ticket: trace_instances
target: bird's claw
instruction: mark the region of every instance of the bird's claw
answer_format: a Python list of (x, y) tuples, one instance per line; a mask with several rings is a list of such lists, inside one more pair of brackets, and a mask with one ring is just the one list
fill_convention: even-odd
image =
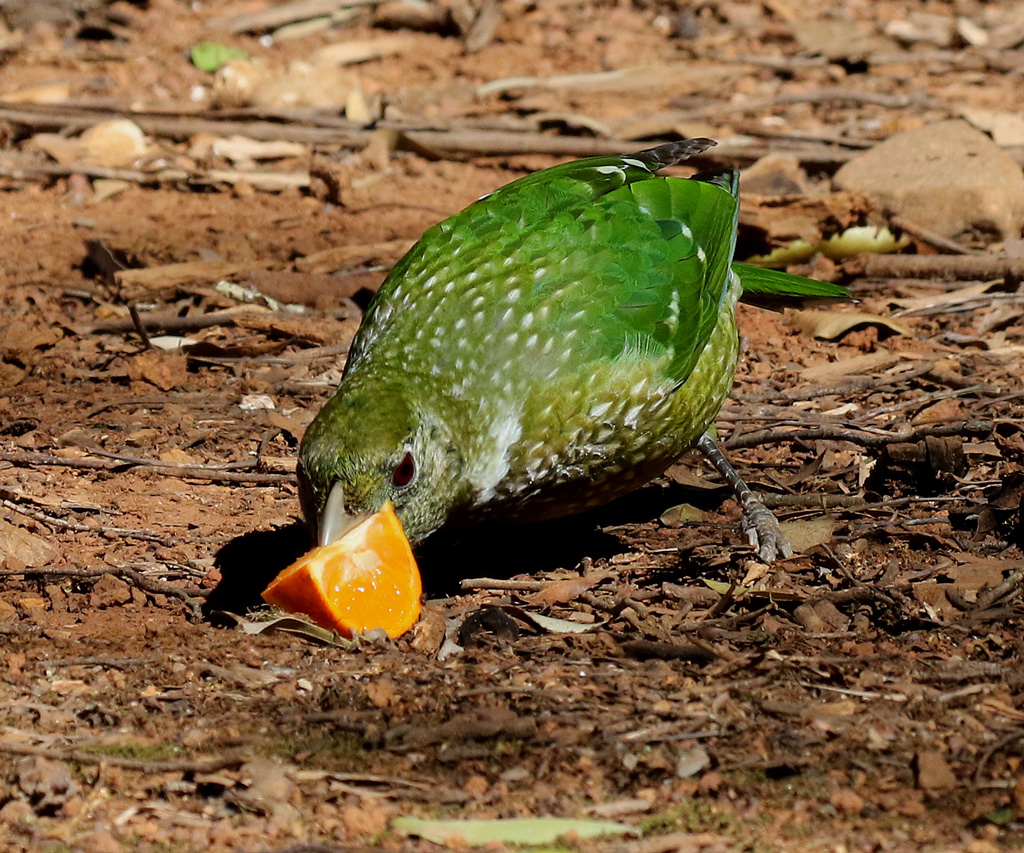
[(744, 509), (743, 528), (747, 535), (749, 544), (757, 550), (759, 558), (762, 562), (771, 563), (780, 557), (784, 559), (794, 555), (793, 548), (783, 533), (779, 522), (773, 513), (759, 502)]

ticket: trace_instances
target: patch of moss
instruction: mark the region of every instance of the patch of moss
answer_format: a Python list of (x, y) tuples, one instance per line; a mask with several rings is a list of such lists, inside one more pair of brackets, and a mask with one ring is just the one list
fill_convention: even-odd
[(740, 831), (733, 816), (717, 809), (710, 801), (697, 797), (682, 805), (667, 811), (652, 815), (639, 825), (643, 835), (679, 831), (692, 833), (705, 832), (734, 835)]
[(83, 752), (143, 762), (155, 762), (173, 760), (181, 757), (184, 748), (178, 744), (168, 743), (142, 744), (130, 743), (105, 743), (83, 747)]
[(771, 774), (762, 769), (745, 769), (725, 772), (723, 776), (728, 784), (738, 790), (749, 791), (756, 790), (765, 803), (774, 808), (789, 808), (795, 799), (805, 799), (817, 802), (827, 802), (829, 798), (829, 784), (827, 776), (818, 770), (807, 770), (797, 773), (788, 774), (774, 779)]
[(335, 769), (349, 766), (363, 758), (366, 753), (361, 739), (357, 734), (340, 732), (335, 734), (299, 734), (267, 740), (264, 745), (265, 754), (290, 761), (302, 761), (315, 757), (318, 766), (330, 765)]

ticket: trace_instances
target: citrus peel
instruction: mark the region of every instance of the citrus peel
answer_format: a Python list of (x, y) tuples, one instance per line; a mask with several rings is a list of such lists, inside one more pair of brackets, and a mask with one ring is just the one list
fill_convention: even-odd
[(305, 614), (317, 624), (347, 637), (377, 628), (384, 630), (391, 637), (397, 637), (409, 630), (416, 621), (420, 613), (421, 578), (408, 540), (391, 504), (387, 502), (382, 508), (331, 544), (313, 549), (280, 573), (262, 593), (264, 600), (288, 612)]

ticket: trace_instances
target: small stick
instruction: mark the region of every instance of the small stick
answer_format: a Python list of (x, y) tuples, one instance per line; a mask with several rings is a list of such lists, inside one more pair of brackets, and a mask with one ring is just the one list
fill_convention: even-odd
[(136, 306), (134, 302), (129, 304), (128, 308), (131, 320), (134, 328), (143, 343), (144, 349), (148, 349), (153, 348)]
[(486, 578), (473, 578), (461, 580), (460, 586), (464, 590), (490, 590), (539, 592), (550, 584), (537, 581), (521, 581)]
[(85, 524), (78, 522), (70, 522), (27, 507), (0, 497), (0, 505), (43, 524), (62, 529), (77, 532), (95, 533), (112, 538), (129, 538), (152, 542), (168, 547), (173, 547), (181, 543), (175, 539), (158, 535), (147, 530)]
[(879, 447), (894, 443), (912, 443), (928, 437), (964, 436), (983, 437), (991, 434), (993, 427), (992, 421), (984, 420), (969, 421), (935, 425), (902, 433), (889, 433), (877, 434), (835, 426), (824, 426), (783, 431), (772, 429), (746, 434), (724, 443), (727, 449), (749, 448), (765, 445), (801, 441), (829, 440), (846, 441), (868, 447)]
[(994, 587), (985, 591), (977, 597), (975, 605), (974, 612), (983, 611), (992, 607), (996, 602), (1021, 588), (1024, 584), (1024, 570), (1019, 570), (1012, 573), (1006, 580)]
[(182, 317), (175, 315), (160, 313), (139, 314), (132, 304), (129, 309), (132, 316), (130, 320), (112, 320), (96, 323), (82, 330), (87, 333), (106, 332), (113, 333), (130, 331), (134, 328), (143, 336), (146, 329), (171, 332), (197, 330), (219, 325), (233, 325), (241, 315), (246, 315), (294, 317), (290, 312), (269, 312), (256, 306), (245, 306)]
[(711, 663), (720, 656), (712, 650), (703, 646), (692, 644), (680, 644), (643, 640), (630, 640), (622, 643), (620, 647), (628, 656), (643, 660), (653, 659), (668, 660), (682, 660), (697, 663)]
[(979, 787), (985, 767), (994, 755), (1009, 745), (1019, 740), (1024, 739), (1024, 729), (1019, 728), (993, 743), (984, 753), (979, 760), (974, 776), (974, 783), (975, 787)]
[[(464, 128), (424, 128), (420, 125), (381, 122), (381, 128), (397, 131), (400, 150), (428, 151), (444, 157), (536, 154), (575, 157), (627, 154), (637, 148), (636, 141)], [(204, 113), (201, 117), (178, 114), (131, 112), (131, 119), (150, 135), (183, 140), (200, 133), (225, 136), (236, 134), (264, 141), (291, 141), (315, 145), (337, 145), (359, 150), (369, 143), (375, 131), (352, 127), (287, 125), (266, 120), (236, 121), (215, 118), (213, 113)], [(142, 183), (181, 182), (190, 183), (247, 182), (254, 185), (273, 180), (288, 186), (307, 186), (309, 173), (248, 172), (225, 170), (195, 173), (180, 169), (167, 169), (152, 173), (75, 164), (68, 166), (38, 163), (23, 166), (1, 163), (0, 174), (28, 180), (36, 175), (65, 176), (76, 174)], [(706, 153), (697, 158), (705, 164), (722, 161), (753, 162), (768, 153), (788, 153), (798, 158), (802, 164), (819, 168), (834, 167), (851, 159), (860, 152), (819, 145), (781, 151), (776, 146), (720, 143), (713, 155)], [(67, 106), (0, 105), (0, 119), (39, 130), (58, 130), (87, 121), (91, 123), (124, 116), (127, 111), (111, 108), (67, 111)]]
[(66, 458), (48, 454), (19, 451), (0, 451), (0, 460), (25, 465), (46, 465), (85, 469), (112, 470), (126, 467), (140, 467), (162, 475), (193, 479), (204, 479), (216, 482), (242, 482), (260, 485), (276, 485), (292, 481), (294, 475), (237, 471), (228, 471), (200, 466), (130, 463), (120, 461), (82, 458)]
[(298, 21), (328, 16), (342, 9), (351, 7), (377, 5), (382, 0), (292, 0), (294, 1), (274, 5), (267, 9), (257, 12), (222, 18), (217, 18), (207, 22), (207, 26), (214, 30), (221, 29), (231, 33), (243, 33), (263, 31), (273, 29)]
[(899, 403), (881, 407), (869, 411), (853, 419), (852, 423), (858, 424), (865, 423), (876, 419), (882, 415), (890, 414), (911, 408), (924, 407), (934, 402), (963, 396), (976, 395), (994, 395), (995, 393), (991, 387), (983, 384), (976, 384), (962, 387), (918, 395), (909, 400), (905, 400)]
[(137, 571), (126, 566), (118, 566), (101, 569), (82, 569), (51, 567), (30, 567), (22, 569), (0, 568), (0, 577), (39, 575), (45, 576), (72, 577), (84, 579), (98, 579), (104, 576), (111, 575), (127, 579), (144, 591), (179, 598), (187, 603), (196, 599), (206, 598), (210, 594), (210, 590), (186, 590), (168, 583), (154, 580)]
[[(142, 467), (167, 468), (177, 468), (181, 466), (176, 463), (166, 462), (162, 460), (112, 452), (96, 447), (89, 447), (88, 451), (96, 455)], [(218, 463), (202, 465), (204, 469), (213, 471), (236, 470), (247, 470), (257, 467), (256, 460), (247, 460), (240, 462)]]
[(949, 238), (929, 228), (900, 215), (891, 215), (890, 219), (891, 223), (900, 229), (935, 247), (957, 255), (978, 255), (983, 254), (983, 250), (972, 248)]
[(868, 504), (864, 497), (849, 495), (819, 494), (776, 495), (762, 492), (761, 499), (762, 503), (770, 509), (797, 508), (822, 509), (846, 508), (855, 509), (864, 509)]
[(933, 316), (939, 314), (961, 314), (987, 307), (993, 304), (1009, 304), (1024, 303), (1024, 294), (1016, 293), (993, 292), (980, 294), (967, 298), (959, 298), (952, 294), (949, 300), (916, 309), (903, 309), (892, 312), (890, 317), (920, 317)]
[(928, 373), (935, 367), (936, 362), (927, 360), (910, 369), (889, 378), (882, 376), (866, 376), (841, 385), (821, 387), (789, 391), (775, 391), (756, 394), (746, 394), (736, 393), (730, 394), (730, 399), (745, 403), (793, 402), (818, 399), (828, 396), (846, 396), (862, 390), (873, 390), (901, 383)]
[(248, 183), (257, 188), (272, 190), (280, 190), (291, 187), (302, 188), (309, 186), (310, 178), (308, 172), (277, 172), (269, 171), (211, 170), (199, 172), (168, 168), (153, 172), (103, 167), (80, 163), (70, 165), (32, 162), (21, 165), (0, 162), (0, 175), (20, 180), (28, 180), (38, 177), (67, 177), (78, 174), (91, 178), (119, 180), (142, 185), (157, 185), (166, 183), (231, 184)]
[(1001, 254), (986, 253), (973, 255), (868, 255), (851, 263), (851, 267), (862, 267), (864, 276), (870, 278), (949, 278), (959, 280), (976, 280), (980, 281), (1010, 277), (1016, 279), (1024, 277), (1024, 258)]
[(132, 658), (117, 658), (106, 656), (87, 656), (83, 657), (35, 659), (34, 663), (39, 666), (48, 667), (97, 666), (119, 669), (142, 664), (156, 663), (162, 660), (162, 656), (155, 656)]
[(185, 772), (207, 773), (241, 764), (244, 758), (238, 754), (229, 754), (208, 759), (169, 761), (147, 761), (77, 749), (44, 748), (26, 744), (0, 743), (0, 752), (13, 755), (38, 756), (60, 761), (70, 761), (87, 765), (105, 764), (150, 774)]

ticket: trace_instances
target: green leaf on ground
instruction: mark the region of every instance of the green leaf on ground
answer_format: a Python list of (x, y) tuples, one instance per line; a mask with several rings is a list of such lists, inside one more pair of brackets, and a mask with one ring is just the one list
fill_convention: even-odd
[(402, 817), (393, 821), (392, 828), (440, 844), (452, 842), (474, 846), (496, 843), (503, 843), (530, 846), (551, 844), (559, 838), (571, 835), (581, 839), (612, 835), (637, 834), (637, 829), (627, 825), (613, 822), (566, 818), (521, 818), (486, 820), (436, 820)]
[(216, 42), (202, 41), (195, 44), (191, 49), (190, 58), (193, 65), (204, 72), (214, 73), (230, 60), (235, 59), (248, 59), (248, 54), (242, 49)]

